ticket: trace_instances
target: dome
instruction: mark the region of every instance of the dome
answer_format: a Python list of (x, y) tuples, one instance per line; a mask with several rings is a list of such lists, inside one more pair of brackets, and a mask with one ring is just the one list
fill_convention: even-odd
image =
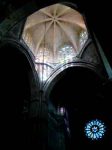
[[(54, 69), (61, 64), (69, 62), (74, 60), (74, 59), (80, 52), (85, 43), (88, 38), (87, 28), (86, 28), (82, 15), (77, 11), (69, 7), (62, 4), (55, 4), (41, 9), (35, 12), (27, 18), (22, 36), (22, 37), (24, 41), (30, 49), (34, 56), (35, 56), (36, 70), (41, 73), (43, 69), (46, 75), (44, 75), (45, 79), (49, 76)], [(47, 67), (47, 71), (46, 73), (46, 69)]]

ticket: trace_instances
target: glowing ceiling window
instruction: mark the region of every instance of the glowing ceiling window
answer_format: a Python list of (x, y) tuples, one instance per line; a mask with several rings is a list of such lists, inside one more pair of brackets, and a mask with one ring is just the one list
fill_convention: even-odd
[[(82, 15), (77, 11), (67, 6), (60, 4), (56, 4), (44, 8), (34, 13), (27, 18), (23, 32), (22, 37), (24, 41), (30, 49), (34, 55), (36, 64), (35, 62), (36, 69), (40, 75), (42, 74), (44, 80), (44, 72), (46, 75), (45, 80), (46, 80), (56, 67), (64, 63), (66, 63), (70, 61), (73, 61), (75, 57), (79, 54), (81, 50), (88, 38), (88, 33)], [(39, 66), (44, 64), (42, 63), (48, 64), (48, 66), (46, 67), (41, 67)], [(38, 69), (41, 68), (40, 70)]]
[(86, 31), (84, 31), (80, 33), (80, 48), (84, 48), (83, 47), (86, 42), (88, 38), (88, 35)]
[(72, 61), (73, 61), (73, 59), (75, 56), (73, 47), (69, 45), (65, 45), (59, 49), (58, 53), (59, 55), (58, 60), (60, 64), (65, 63)]
[(104, 135), (106, 130), (104, 129), (106, 128), (103, 122), (99, 120), (95, 119), (97, 120), (93, 120), (87, 123), (85, 127), (85, 132), (87, 137), (93, 140), (97, 140), (102, 139)]

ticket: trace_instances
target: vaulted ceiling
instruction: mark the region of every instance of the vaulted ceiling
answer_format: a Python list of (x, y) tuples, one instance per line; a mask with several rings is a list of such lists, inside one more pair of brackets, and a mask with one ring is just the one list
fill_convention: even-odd
[[(67, 46), (71, 50), (70, 55), (72, 52), (73, 57), (77, 55), (80, 51), (87, 39), (88, 35), (85, 23), (81, 14), (77, 11), (67, 6), (60, 4), (54, 4), (39, 10), (28, 17), (24, 27), (23, 36), (22, 34), (23, 39), (30, 48), (36, 58), (38, 59), (42, 59), (37, 61), (42, 63), (44, 58), (44, 63), (59, 63), (61, 59), (62, 60), (65, 59), (65, 51), (67, 51)], [(63, 52), (63, 56), (61, 56), (62, 54)], [(69, 51), (68, 54), (66, 55), (69, 55)]]
[[(23, 30), (22, 37), (24, 41), (29, 48), (30, 50), (33, 54), (35, 58), (35, 62), (37, 63), (36, 68), (36, 70), (40, 73), (40, 77), (45, 79), (40, 80), (44, 80), (49, 77), (53, 70), (62, 65), (69, 62), (72, 62), (81, 51), (83, 47), (88, 39), (88, 33), (84, 20), (83, 16), (76, 10), (71, 8), (71, 7), (58, 3), (57, 4), (51, 5), (38, 10), (32, 14), (28, 16)], [(40, 65), (44, 63), (44, 68)]]
[[(107, 57), (111, 64), (112, 66), (112, 51), (111, 36), (112, 32), (111, 27), (111, 21), (110, 21), (112, 17), (111, 10), (111, 2), (107, 1), (101, 1), (99, 4), (98, 1), (86, 1), (76, 0), (75, 2), (86, 15), (87, 18), (91, 28), (93, 29), (96, 34), (102, 46)], [(23, 1), (17, 0), (2, 0), (4, 1), (0, 1), (0, 21), (3, 21), (7, 16), (8, 18), (9, 14), (13, 12), (19, 8), (20, 8), (31, 0), (21, 0)], [(36, 2), (38, 7), (42, 7), (47, 6), (51, 4), (53, 4), (57, 2), (61, 2), (64, 0), (37, 0), (39, 1), (34, 0), (32, 0)], [(70, 2), (74, 2), (74, 0), (67, 0)]]

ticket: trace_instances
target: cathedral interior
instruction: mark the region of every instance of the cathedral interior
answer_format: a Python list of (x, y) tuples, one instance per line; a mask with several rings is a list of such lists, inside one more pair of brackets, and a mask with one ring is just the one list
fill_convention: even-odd
[(3, 96), (1, 96), (1, 143), (4, 147), (24, 149), (53, 150), (80, 150), (82, 146), (86, 150), (96, 149), (97, 150), (105, 147), (105, 150), (112, 149), (112, 107), (111, 103), (112, 97), (112, 60), (111, 27), (111, 11), (110, 4), (105, 1), (99, 4), (95, 1), (91, 2), (83, 2), (80, 0), (70, 0), (66, 1), (60, 0), (24, 0), (20, 1), (8, 0), (0, 0), (0, 45), (2, 69), (1, 86)]

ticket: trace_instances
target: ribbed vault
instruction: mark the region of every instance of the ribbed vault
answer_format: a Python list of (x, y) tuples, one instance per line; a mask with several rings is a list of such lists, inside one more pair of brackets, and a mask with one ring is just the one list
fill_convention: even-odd
[[(44, 8), (34, 13), (28, 17), (25, 26), (22, 37), (31, 50), (35, 57), (35, 61), (37, 64), (41, 63), (41, 65), (36, 65), (36, 67), (37, 71), (41, 72), (46, 70), (46, 67), (42, 67), (42, 64), (47, 64), (47, 68), (48, 66), (47, 72), (44, 73), (46, 77), (44, 78), (47, 78), (54, 68), (55, 68), (61, 64), (71, 61), (78, 55), (85, 43), (88, 37), (87, 31), (82, 15), (77, 11), (67, 6), (60, 4), (56, 4)], [(43, 78), (45, 77), (40, 77)]]

